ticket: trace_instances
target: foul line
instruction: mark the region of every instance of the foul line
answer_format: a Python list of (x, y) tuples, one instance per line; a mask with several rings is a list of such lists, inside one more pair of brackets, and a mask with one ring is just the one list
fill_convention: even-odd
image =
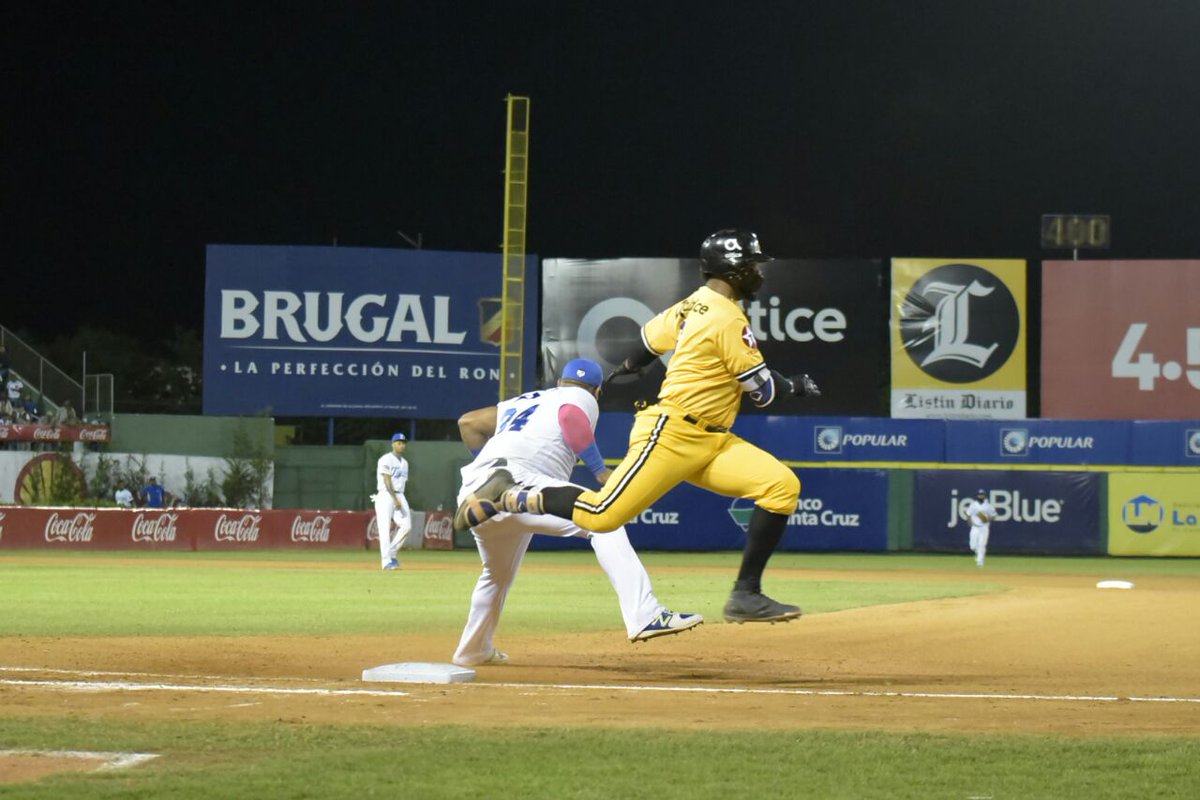
[(260, 694), (277, 695), (354, 696), (385, 697), (408, 697), (411, 693), (397, 690), (327, 689), (314, 688), (254, 687), (248, 686), (151, 683), (140, 683), (120, 681), (77, 681), (0, 679), (0, 685), (50, 688), (81, 692), (130, 691), (187, 691), (205, 693)]
[[(566, 684), (481, 682), (452, 684), (462, 688), (497, 688), (527, 690), (646, 692), (750, 695), (757, 696), (840, 697), (960, 700), (996, 700), (1053, 702), (1156, 703), (1200, 704), (1200, 697), (1095, 695), (1010, 693), (819, 689), (598, 684)], [(84, 692), (125, 691), (189, 691), (215, 693), (341, 697), (355, 696), (374, 697), (410, 697), (410, 691), (377, 689), (295, 688), (272, 686), (115, 681), (53, 680), (0, 678), (0, 685), (21, 686)], [(0, 666), (0, 673), (49, 673), (80, 676), (130, 676), (219, 681), (229, 680), (227, 676), (173, 675), (150, 673), (86, 671)], [(422, 684), (448, 690), (451, 684)]]
[(159, 757), (159, 754), (143, 753), (125, 753), (82, 751), (69, 751), (18, 749), (0, 750), (0, 757), (13, 756), (27, 756), (50, 757), (96, 760), (104, 762), (97, 769), (120, 769), (136, 766)]
[(1158, 703), (1200, 703), (1200, 698), (1184, 697), (1149, 697), (1106, 695), (1052, 695), (1001, 693), (956, 693), (854, 690), (772, 689), (760, 688), (656, 686), (577, 684), (545, 684), (492, 683), (483, 685), (509, 688), (651, 692), (665, 692), (801, 696), (889, 698), (1016, 700), (1073, 702), (1135, 702)]

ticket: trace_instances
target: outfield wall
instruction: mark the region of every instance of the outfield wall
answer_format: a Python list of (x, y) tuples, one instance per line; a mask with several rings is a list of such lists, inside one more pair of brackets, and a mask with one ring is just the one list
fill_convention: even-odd
[[(925, 420), (845, 417), (786, 417), (750, 416), (738, 418), (737, 433), (792, 465), (803, 485), (799, 507), (790, 519), (780, 549), (795, 551), (895, 551), (968, 552), (965, 506), (978, 489), (985, 488), (998, 512), (992, 526), (989, 552), (1005, 554), (1200, 556), (1200, 421)], [(729, 550), (743, 547), (751, 506), (747, 500), (723, 498), (684, 483), (653, 504), (625, 527), (636, 547), (648, 550)], [(624, 453), (631, 414), (603, 413), (597, 430), (602, 453)], [(579, 548), (583, 542), (538, 537), (534, 549)], [(590, 487), (591, 476), (579, 469), (573, 479)]]
[(0, 549), (139, 550), (242, 550), (266, 548), (329, 549), (334, 548), (365, 547), (374, 524), (374, 514), (366, 512), (303, 510), (183, 509), (166, 510), (70, 507), (15, 507), (0, 508)]
[[(1163, 556), (1200, 556), (1200, 421), (1093, 421), (1019, 420), (1006, 422), (832, 417), (749, 416), (737, 420), (738, 434), (777, 455), (796, 470), (804, 489), (780, 546), (789, 551), (902, 551), (967, 552), (966, 500), (980, 488), (987, 490), (997, 510), (989, 547), (991, 553)], [(630, 521), (626, 527), (636, 548), (669, 551), (740, 550), (753, 505), (744, 499), (721, 497), (683, 483)], [(369, 525), (367, 498), (374, 483), (374, 461), (388, 446), (386, 441), (348, 448), (282, 448), (276, 475), (276, 484), (285, 490), (276, 502), (293, 507), (334, 508), (338, 505), (310, 502), (319, 488), (355, 507)], [(469, 457), (459, 443), (414, 441), (409, 452), (412, 474), (407, 493), (411, 506), (437, 520), (437, 546), (472, 547), (471, 535), (445, 530), (445, 516), (453, 507), (459, 468)], [(45, 540), (47, 520), (30, 523), (19, 508), (0, 507), (0, 546), (62, 546), (62, 539)], [(197, 510), (179, 518), (188, 521), (169, 546), (192, 549), (231, 545), (215, 538), (217, 510)], [(611, 458), (624, 453), (632, 415), (605, 412), (597, 429), (602, 451)], [(290, 539), (290, 521), (279, 534), (270, 522), (251, 546), (308, 546)], [(95, 534), (103, 546), (133, 545), (131, 522), (111, 533)], [(586, 548), (585, 540), (535, 537), (533, 549)], [(370, 534), (361, 534), (333, 541), (359, 547)], [(580, 468), (573, 479), (592, 486), (591, 475)]]

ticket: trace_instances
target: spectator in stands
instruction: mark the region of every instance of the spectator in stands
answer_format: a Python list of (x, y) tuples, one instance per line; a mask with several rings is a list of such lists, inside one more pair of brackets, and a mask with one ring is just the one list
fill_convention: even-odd
[(124, 482), (118, 482), (114, 495), (114, 499), (117, 504), (124, 508), (131, 508), (133, 505), (133, 495), (131, 491)]
[(139, 493), (142, 505), (147, 508), (165, 508), (165, 491), (164, 487), (158, 484), (155, 476), (148, 477), (148, 484), (141, 489)]
[(0, 386), (7, 382), (11, 368), (11, 362), (7, 354), (5, 346), (0, 343)]
[(76, 425), (80, 424), (79, 418), (70, 400), (64, 400), (50, 416), (47, 423), (56, 427), (67, 425)]
[(28, 423), (34, 423), (40, 420), (40, 412), (36, 403), (29, 394), (25, 394), (21, 399), (21, 406), (18, 413), (18, 417), (21, 417), (21, 421)]
[(7, 399), (14, 404), (20, 401), (25, 385), (23, 381), (13, 373), (9, 372), (8, 377), (5, 383), (7, 394)]
[(0, 400), (0, 423), (6, 424), (15, 422), (16, 409), (10, 400), (6, 396)]

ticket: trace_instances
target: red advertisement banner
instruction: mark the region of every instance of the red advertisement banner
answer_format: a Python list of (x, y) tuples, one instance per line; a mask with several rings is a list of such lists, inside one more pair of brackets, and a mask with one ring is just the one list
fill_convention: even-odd
[(1048, 261), (1043, 263), (1042, 294), (1041, 416), (1074, 419), (1194, 419), (1200, 416), (1200, 284), (1200, 261)]
[(109, 442), (111, 438), (111, 427), (103, 425), (56, 426), (37, 424), (22, 424), (0, 423), (0, 441), (22, 441), (73, 442), (77, 441), (90, 442)]
[(256, 510), (220, 509), (178, 509), (160, 510), (105, 508), (11, 506), (0, 508), (0, 549), (147, 550), (200, 550), (282, 548), (326, 549), (333, 548), (363, 548), (366, 543), (368, 525), (374, 516), (370, 511)]
[(431, 511), (425, 513), (425, 521), (423, 533), (423, 549), (450, 550), (454, 549), (453, 513), (444, 511)]

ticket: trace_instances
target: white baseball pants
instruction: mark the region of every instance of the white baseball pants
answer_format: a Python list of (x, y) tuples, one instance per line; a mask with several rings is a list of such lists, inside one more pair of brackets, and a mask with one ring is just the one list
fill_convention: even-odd
[(970, 531), (969, 538), (970, 549), (975, 553), (977, 566), (983, 567), (984, 564), (990, 529), (989, 525), (982, 526), (972, 526)]
[[(397, 557), (397, 553), (404, 543), (411, 529), (411, 512), (404, 495), (398, 495), (401, 504), (397, 507), (388, 492), (379, 492), (375, 498), (375, 509), (381, 559), (381, 566), (386, 566), (389, 561)], [(391, 530), (394, 521), (396, 531)]]
[[(628, 637), (633, 637), (665, 610), (653, 593), (650, 579), (632, 546), (623, 526), (609, 533), (591, 535), (570, 521), (547, 515), (501, 513), (472, 530), (483, 564), (483, 569), (472, 594), (470, 610), (453, 662), (461, 666), (477, 665), (490, 658), (494, 650), (493, 638), (507, 597), (533, 534), (588, 537), (598, 561), (616, 593)], [(570, 484), (546, 478), (534, 478), (539, 487)], [(523, 476), (517, 479), (528, 485), (531, 476)]]

